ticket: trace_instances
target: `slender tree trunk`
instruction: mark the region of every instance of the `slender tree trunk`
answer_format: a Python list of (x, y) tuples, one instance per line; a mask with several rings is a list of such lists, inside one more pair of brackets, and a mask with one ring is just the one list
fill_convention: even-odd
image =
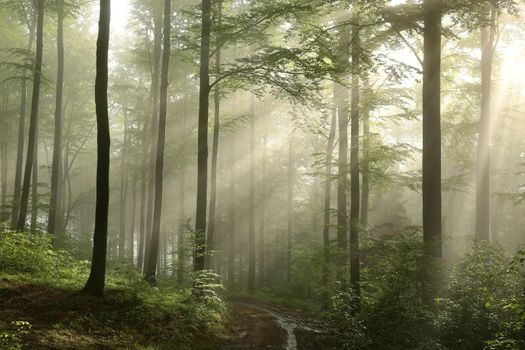
[(147, 179), (147, 173), (146, 164), (148, 144), (147, 141), (148, 130), (147, 123), (148, 125), (147, 119), (144, 123), (144, 126), (142, 134), (142, 155), (143, 163), (141, 167), (141, 192), (140, 215), (140, 219), (139, 238), (138, 247), (137, 266), (140, 271), (143, 271), (144, 259), (145, 244), (146, 236), (146, 209), (147, 193), (146, 189)]
[(489, 241), (490, 217), (490, 141), (491, 137), (490, 132), (491, 87), (492, 85), (492, 71), (494, 44), (495, 11), (489, 7), (486, 12), (486, 17), (490, 17), (490, 23), (485, 25), (481, 29), (481, 114), (479, 124), (479, 136), (477, 154), (476, 185), (476, 235), (478, 239)]
[(158, 1), (153, 1), (154, 21), (154, 35), (153, 58), (153, 71), (151, 87), (152, 95), (152, 111), (150, 129), (150, 141), (149, 175), (146, 219), (145, 260), (146, 263), (148, 260), (148, 255), (151, 250), (150, 243), (152, 231), (153, 207), (154, 207), (156, 170), (157, 144), (157, 139), (159, 124), (158, 115), (159, 117), (159, 90), (160, 68), (160, 60), (162, 53), (162, 11), (158, 5)]
[(37, 5), (37, 12), (38, 16), (37, 21), (37, 41), (36, 56), (33, 83), (33, 88), (30, 123), (27, 154), (22, 189), (20, 205), (20, 210), (18, 215), (17, 230), (22, 231), (25, 229), (25, 225), (28, 207), (29, 192), (30, 188), (32, 168), (34, 160), (34, 156), (36, 145), (36, 141), (38, 117), (39, 100), (40, 94), (40, 86), (42, 65), (43, 51), (43, 35), (44, 13), (44, 0), (38, 0)]
[[(178, 246), (178, 257), (177, 280), (180, 286), (184, 280), (184, 275), (186, 262), (185, 243), (185, 181), (186, 172), (184, 166), (181, 170), (180, 183), (180, 205), (179, 224), (177, 244)], [(183, 131), (185, 128), (185, 121), (186, 117), (184, 114), (183, 119)]]
[(145, 280), (152, 284), (156, 284), (156, 268), (159, 251), (159, 247), (163, 188), (164, 162), (164, 155), (166, 126), (168, 82), (170, 52), (171, 32), (171, 0), (164, 0), (163, 48), (161, 80), (159, 118), (159, 125), (158, 129), (156, 162), (155, 177), (155, 194), (152, 232), (149, 253), (145, 268)]
[[(219, 84), (216, 84), (214, 90), (214, 117), (213, 140), (212, 149), (211, 170), (209, 216), (208, 220), (209, 222), (207, 237), (207, 244), (206, 269), (213, 269), (216, 252), (215, 221), (217, 190), (217, 166), (219, 146), (220, 126), (220, 89)], [(215, 68), (218, 76), (220, 75), (221, 53), (219, 46), (218, 42), (215, 55)], [(222, 20), (222, 1), (218, 0), (217, 7), (218, 5), (217, 22), (220, 27)]]
[[(352, 35), (352, 69), (353, 73), (352, 77), (351, 110), (351, 199), (350, 222), (350, 263), (351, 271), (350, 278), (351, 286), (356, 297), (355, 311), (360, 312), (360, 267), (359, 236), (360, 224), (359, 220), (360, 206), (360, 172), (359, 161), (360, 105), (360, 80), (359, 76), (360, 64), (360, 36), (359, 31), (360, 29), (358, 25), (354, 25)], [(353, 20), (357, 22), (358, 18)]]
[(37, 221), (38, 211), (38, 174), (39, 170), (38, 157), (38, 123), (36, 126), (34, 152), (32, 171), (31, 190), (31, 207), (30, 230), (32, 233), (36, 232)]
[(441, 48), (441, 22), (442, 4), (441, 0), (424, 0), (423, 6), (425, 27), (424, 32), (424, 57), (423, 80), (423, 236), (430, 255), (436, 258), (441, 258), (442, 254), (441, 239), (441, 209), (441, 149), (440, 96)]
[(260, 177), (261, 181), (260, 189), (261, 189), (260, 211), (259, 234), (259, 248), (258, 246), (259, 254), (258, 258), (259, 274), (259, 288), (264, 287), (265, 283), (266, 266), (265, 265), (265, 250), (266, 246), (265, 237), (266, 203), (267, 197), (266, 180), (266, 161), (267, 135), (266, 126), (262, 124), (263, 132), (262, 144), (261, 175)]
[[(27, 103), (27, 81), (26, 79), (27, 73), (26, 69), (22, 73), (21, 87), (20, 92), (21, 99), (20, 100), (20, 115), (18, 129), (17, 157), (16, 161), (15, 180), (14, 188), (13, 205), (11, 217), (11, 226), (14, 230), (16, 227), (19, 213), (21, 190), (23, 157), (25, 142), (24, 143), (25, 135), (25, 126)], [(33, 11), (30, 22), (29, 35), (26, 50), (29, 55), (31, 53), (34, 40), (37, 21), (37, 17)]]
[(119, 229), (118, 252), (118, 256), (122, 259), (125, 255), (125, 243), (126, 229), (127, 199), (128, 176), (127, 171), (127, 132), (128, 134), (127, 128), (128, 126), (127, 117), (128, 119), (127, 112), (125, 112), (124, 121), (124, 131), (122, 149), (121, 153), (120, 176), (120, 185), (119, 208)]
[(202, 17), (201, 40), (200, 63), (200, 79), (199, 102), (198, 139), (198, 169), (195, 232), (195, 245), (194, 270), (199, 271), (204, 270), (205, 266), (206, 230), (207, 193), (208, 169), (208, 149), (209, 99), (209, 59), (210, 43), (211, 21), (211, 0), (202, 0)]
[[(370, 153), (370, 110), (369, 106), (365, 105), (362, 113), (363, 127), (363, 148), (362, 155), (363, 153), (362, 176), (362, 187), (361, 210), (361, 225), (364, 230), (367, 230), (368, 224), (369, 201), (370, 189), (370, 181), (369, 177), (370, 169), (369, 161)], [(367, 104), (369, 103), (371, 97), (368, 77), (366, 76), (363, 80), (363, 89), (365, 93), (365, 99)]]
[(2, 113), (3, 117), (2, 124), (2, 138), (0, 142), (1, 164), (1, 198), (0, 218), (0, 222), (4, 221), (4, 209), (6, 208), (7, 200), (7, 188), (8, 166), (8, 132), (7, 128), (8, 122), (8, 99), (9, 93), (6, 82), (4, 85), (3, 90)]
[(136, 185), (138, 181), (137, 174), (135, 171), (133, 175), (132, 186), (132, 198), (131, 221), (131, 225), (129, 233), (128, 242), (127, 256), (130, 262), (134, 263), (135, 240), (136, 215), (136, 206), (137, 196)]
[[(333, 151), (335, 139), (337, 116), (337, 109), (334, 105), (330, 126), (330, 129), (326, 148), (325, 183), (324, 191), (325, 191), (324, 213), (323, 218), (323, 255), (324, 259), (323, 266), (323, 285), (325, 285), (329, 282), (330, 272), (330, 261), (331, 257), (330, 252), (330, 211), (331, 201), (332, 169)], [(335, 84), (334, 89), (335, 91)]]
[[(347, 202), (348, 148), (348, 133), (349, 95), (348, 90), (344, 85), (337, 84), (335, 96), (338, 113), (339, 139), (338, 170), (337, 195), (337, 246), (338, 250), (337, 255), (337, 278), (339, 281), (343, 280), (346, 271), (347, 259), (347, 213)], [(338, 65), (343, 69), (348, 65), (350, 45), (350, 39), (351, 29), (350, 25), (345, 25), (340, 28), (339, 57)]]
[(286, 279), (289, 284), (292, 279), (292, 252), (293, 218), (293, 205), (294, 183), (295, 162), (294, 161), (294, 148), (293, 135), (290, 135), (289, 143), (288, 166), (288, 178), (287, 201), (287, 230), (286, 269)]
[(247, 289), (249, 293), (253, 293), (255, 290), (255, 279), (256, 259), (255, 242), (256, 238), (255, 227), (255, 98), (252, 94), (251, 101), (250, 137), (250, 158), (249, 181), (249, 235), (249, 244), (248, 253), (249, 257), (248, 262), (248, 282)]
[(110, 28), (110, 16), (111, 0), (100, 0), (99, 28), (97, 42), (96, 82), (95, 83), (95, 98), (97, 121), (97, 171), (95, 224), (93, 244), (93, 255), (90, 275), (83, 290), (84, 292), (98, 296), (102, 296), (104, 292), (106, 261), (109, 194), (110, 143), (110, 134), (108, 112), (108, 100), (107, 96), (108, 76), (108, 55)]
[(235, 226), (235, 180), (235, 169), (236, 155), (235, 138), (233, 134), (230, 140), (231, 147), (230, 154), (229, 180), (230, 178), (229, 187), (229, 203), (228, 220), (229, 224), (228, 245), (228, 285), (231, 290), (235, 288), (235, 262), (236, 254), (235, 245), (236, 241)]
[(50, 234), (56, 234), (57, 210), (59, 200), (58, 196), (59, 188), (61, 164), (62, 140), (62, 106), (63, 92), (64, 70), (64, 42), (63, 33), (64, 11), (64, 0), (56, 0), (57, 14), (57, 74), (56, 91), (54, 131), (53, 159), (52, 164), (51, 185), (50, 200), (48, 218), (48, 225), (47, 229)]

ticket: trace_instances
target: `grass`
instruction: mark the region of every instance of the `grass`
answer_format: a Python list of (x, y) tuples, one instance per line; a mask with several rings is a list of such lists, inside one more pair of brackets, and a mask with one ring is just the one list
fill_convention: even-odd
[(47, 236), (8, 232), (0, 234), (0, 349), (46, 348), (63, 349), (218, 349), (224, 341), (226, 318), (225, 306), (219, 298), (212, 298), (196, 301), (192, 298), (189, 288), (178, 288), (169, 280), (160, 281), (158, 287), (153, 288), (143, 282), (139, 273), (133, 268), (121, 263), (110, 264), (108, 269), (107, 288), (103, 300), (79, 293), (88, 275), (89, 262), (74, 260), (68, 252), (51, 250)]

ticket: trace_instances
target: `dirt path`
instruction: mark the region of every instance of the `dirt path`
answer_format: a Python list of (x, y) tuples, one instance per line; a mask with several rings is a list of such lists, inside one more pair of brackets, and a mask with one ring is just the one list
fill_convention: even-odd
[(273, 308), (247, 301), (236, 300), (228, 303), (231, 310), (232, 318), (232, 328), (230, 337), (225, 349), (269, 349), (296, 350), (323, 349), (316, 342), (306, 338), (313, 338), (308, 336), (305, 338), (305, 334), (314, 334), (313, 330), (301, 324), (294, 318), (288, 315), (282, 313)]

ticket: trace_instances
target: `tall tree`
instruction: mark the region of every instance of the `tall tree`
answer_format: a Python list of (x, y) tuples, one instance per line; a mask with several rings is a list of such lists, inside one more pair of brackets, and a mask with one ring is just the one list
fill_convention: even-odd
[(57, 16), (57, 73), (56, 90), (55, 109), (54, 132), (53, 155), (50, 199), (48, 219), (48, 233), (56, 234), (57, 211), (60, 201), (58, 197), (61, 166), (62, 140), (62, 105), (63, 93), (64, 71), (64, 38), (63, 34), (64, 14), (64, 0), (56, 0)]
[[(12, 215), (11, 213), (11, 227), (16, 229), (18, 218), (21, 192), (22, 172), (24, 147), (25, 143), (25, 126), (27, 103), (27, 70), (23, 69), (20, 90), (20, 109), (18, 129), (17, 156), (16, 161), (15, 176)], [(26, 47), (27, 54), (30, 55), (34, 41), (37, 19), (34, 6), (31, 6), (31, 11), (28, 15), (29, 30), (28, 41)]]
[(126, 235), (127, 193), (128, 183), (127, 164), (128, 130), (128, 115), (127, 108), (125, 105), (124, 110), (124, 131), (122, 147), (120, 157), (120, 182), (119, 205), (119, 228), (118, 251), (119, 257), (124, 257), (126, 252), (125, 251)]
[(248, 256), (249, 256), (248, 263), (248, 283), (247, 288), (248, 292), (253, 293), (255, 290), (255, 281), (256, 259), (255, 242), (256, 238), (255, 227), (255, 117), (255, 98), (252, 94), (251, 101), (250, 134), (250, 154), (249, 177), (249, 206), (248, 231), (249, 229), (248, 236), (249, 241)]
[(154, 31), (153, 42), (153, 55), (151, 89), (151, 118), (148, 130), (150, 132), (149, 143), (150, 148), (149, 165), (149, 178), (147, 196), (146, 223), (145, 224), (145, 246), (144, 259), (146, 264), (150, 250), (149, 245), (151, 241), (153, 212), (154, 208), (155, 188), (156, 174), (155, 176), (157, 151), (156, 149), (157, 145), (156, 138), (158, 134), (159, 120), (158, 121), (159, 111), (159, 97), (160, 63), (162, 52), (162, 9), (159, 4), (159, 0), (152, 0), (153, 12)]
[[(330, 128), (326, 148), (325, 180), (324, 187), (324, 204), (323, 227), (323, 274), (322, 281), (324, 286), (329, 282), (330, 268), (329, 270), (331, 257), (330, 254), (330, 217), (331, 197), (332, 175), (332, 165), (334, 144), (335, 140), (337, 117), (337, 109), (334, 104), (330, 124)], [(334, 92), (336, 87), (334, 83)]]
[(261, 193), (260, 206), (259, 230), (258, 263), (258, 269), (259, 273), (258, 278), (259, 289), (265, 286), (266, 263), (266, 258), (265, 254), (266, 244), (265, 240), (266, 230), (266, 204), (267, 200), (266, 167), (267, 159), (266, 161), (267, 145), (267, 130), (263, 121), (262, 125), (263, 133), (261, 145), (262, 149), (261, 162), (261, 172), (260, 176), (261, 182), (260, 189)]
[(230, 164), (228, 176), (230, 180), (228, 186), (228, 199), (230, 204), (228, 212), (228, 224), (229, 222), (228, 231), (229, 229), (228, 238), (228, 265), (227, 269), (228, 283), (228, 288), (233, 289), (235, 285), (235, 265), (236, 251), (235, 247), (236, 241), (236, 224), (235, 226), (236, 215), (234, 203), (235, 203), (235, 186), (236, 182), (235, 175), (236, 177), (235, 168), (236, 155), (235, 139), (234, 134), (230, 139)]
[[(206, 264), (208, 269), (214, 268), (216, 238), (215, 233), (216, 220), (215, 216), (216, 210), (217, 186), (217, 167), (219, 146), (220, 126), (220, 84), (215, 84), (214, 89), (214, 119), (213, 138), (212, 151), (210, 189), (209, 217), (208, 220), (209, 222), (207, 238), (207, 257)], [(216, 39), (215, 62), (215, 68), (218, 77), (220, 75), (221, 57), (220, 43)], [(218, 0), (217, 5), (217, 24), (220, 29), (222, 22), (222, 1)]]
[(95, 98), (97, 122), (97, 167), (96, 190), (96, 202), (95, 225), (93, 243), (93, 254), (90, 275), (83, 289), (84, 292), (98, 296), (102, 296), (104, 291), (106, 263), (109, 192), (110, 143), (110, 135), (108, 111), (108, 98), (107, 94), (108, 78), (108, 56), (110, 29), (110, 18), (111, 0), (100, 0), (100, 6), (97, 43), (96, 64)]
[(440, 83), (441, 61), (441, 34), (442, 0), (423, 0), (424, 29), (423, 89), (423, 163), (422, 168), (423, 180), (423, 232), (424, 240), (427, 246), (429, 255), (439, 259), (442, 255), (441, 238), (442, 233), (441, 210), (441, 128)]
[(164, 0), (163, 44), (162, 64), (161, 79), (159, 117), (159, 121), (157, 141), (157, 147), (155, 177), (155, 190), (152, 233), (151, 237), (150, 248), (144, 271), (145, 275), (145, 280), (152, 284), (156, 284), (156, 278), (157, 260), (159, 256), (159, 248), (162, 204), (163, 196), (164, 158), (167, 106), (170, 50), (171, 34), (171, 0)]
[(359, 241), (359, 234), (360, 224), (359, 220), (360, 208), (360, 174), (359, 157), (360, 109), (360, 55), (360, 28), (358, 24), (358, 17), (354, 16), (352, 28), (352, 42), (351, 46), (352, 54), (352, 74), (351, 109), (351, 170), (351, 198), (350, 221), (350, 278), (351, 286), (357, 298), (355, 311), (360, 311), (360, 264)]
[(481, 114), (479, 124), (479, 129), (476, 170), (476, 236), (480, 239), (489, 241), (490, 215), (490, 125), (491, 103), (492, 71), (494, 51), (495, 27), (495, 21), (496, 11), (490, 5), (483, 10), (485, 23), (482, 25), (481, 32)]
[(207, 197), (208, 165), (208, 147), (209, 99), (208, 101), (210, 87), (209, 80), (209, 60), (210, 44), (211, 22), (211, 0), (202, 0), (201, 35), (200, 58), (199, 108), (198, 129), (198, 136), (197, 193), (196, 209), (195, 228), (195, 244), (194, 271), (200, 271), (205, 269), (205, 256)]
[(17, 223), (17, 230), (24, 231), (25, 227), (27, 213), (32, 171), (36, 146), (38, 115), (40, 93), (40, 89), (43, 54), (43, 35), (44, 13), (44, 0), (38, 0), (37, 5), (37, 28), (36, 35), (37, 39), (36, 48), (36, 54), (34, 70), (32, 102), (31, 107), (30, 122), (28, 140), (28, 146), (24, 174), (20, 204)]
[[(337, 266), (337, 279), (342, 280), (344, 275), (347, 257), (346, 253), (347, 247), (347, 201), (348, 149), (348, 134), (349, 96), (348, 89), (341, 84), (337, 84), (335, 94), (338, 116), (339, 138), (338, 169), (337, 196)], [(351, 36), (351, 25), (344, 24), (340, 27), (339, 38), (338, 65), (343, 71), (348, 66)], [(342, 79), (345, 79), (344, 74)]]
[(369, 106), (371, 97), (369, 79), (367, 75), (363, 79), (363, 93), (365, 100), (362, 113), (363, 129), (363, 146), (362, 155), (363, 159), (362, 166), (362, 184), (361, 207), (361, 213), (360, 217), (361, 227), (366, 231), (368, 224), (369, 201), (370, 191), (370, 160), (369, 162), (370, 154), (370, 106)]
[(288, 160), (288, 176), (287, 199), (287, 237), (286, 260), (286, 277), (288, 284), (292, 279), (292, 246), (293, 224), (293, 204), (295, 168), (294, 153), (294, 145), (293, 134), (291, 134), (289, 139)]

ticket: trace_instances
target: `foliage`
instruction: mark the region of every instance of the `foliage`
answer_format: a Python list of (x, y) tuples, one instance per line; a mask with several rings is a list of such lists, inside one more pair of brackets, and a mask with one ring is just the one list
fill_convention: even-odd
[(440, 331), (441, 341), (446, 347), (457, 349), (516, 349), (525, 346), (523, 339), (523, 293), (525, 281), (518, 268), (514, 265), (513, 258), (504, 253), (500, 247), (490, 245), (483, 241), (475, 241), (472, 249), (461, 262), (454, 267), (442, 297), (438, 299), (439, 310), (436, 320), (436, 324)]

